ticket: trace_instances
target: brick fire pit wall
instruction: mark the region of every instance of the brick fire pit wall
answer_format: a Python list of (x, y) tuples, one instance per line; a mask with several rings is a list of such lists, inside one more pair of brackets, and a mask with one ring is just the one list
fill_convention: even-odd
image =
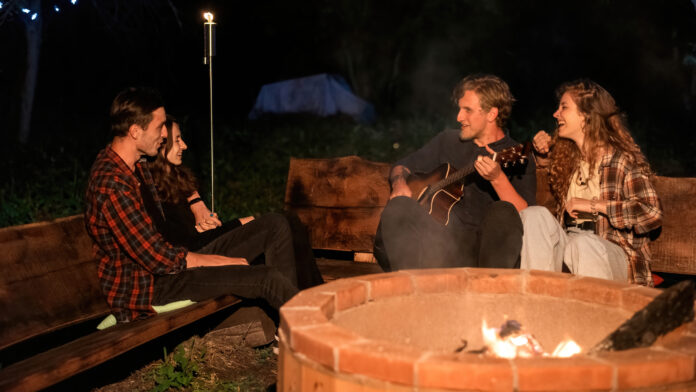
[[(301, 292), (281, 308), (280, 350), (278, 384), (280, 391), (469, 391), (658, 390), (695, 390), (696, 323), (687, 324), (660, 339), (650, 347), (590, 356), (581, 354), (570, 358), (500, 359), (465, 351), (482, 348), (481, 323), (485, 318), (489, 326), (498, 326), (506, 317), (520, 321), (526, 329), (535, 335), (548, 352), (563, 338), (572, 338), (585, 349), (589, 349), (658, 294), (659, 290), (564, 274), (532, 271), (475, 269), (418, 270), (370, 275), (336, 281)], [(467, 349), (460, 353), (453, 352), (463, 341), (468, 341)]]

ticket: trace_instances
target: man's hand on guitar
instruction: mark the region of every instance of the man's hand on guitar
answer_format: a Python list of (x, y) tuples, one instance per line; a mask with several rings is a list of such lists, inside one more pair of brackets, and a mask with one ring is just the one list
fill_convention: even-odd
[[(492, 182), (498, 178), (502, 173), (502, 169), (499, 164), (488, 156), (479, 156), (474, 164), (476, 171), (485, 179)], [(496, 154), (488, 145), (485, 145), (486, 150), (491, 154)]]

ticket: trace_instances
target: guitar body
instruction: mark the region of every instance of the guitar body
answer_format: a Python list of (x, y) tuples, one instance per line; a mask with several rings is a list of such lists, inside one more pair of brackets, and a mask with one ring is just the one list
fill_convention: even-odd
[(430, 173), (422, 175), (413, 175), (409, 177), (408, 184), (413, 196), (428, 212), (433, 218), (444, 225), (448, 224), (451, 210), (457, 202), (461, 200), (463, 193), (463, 185), (460, 183), (454, 183), (437, 190), (433, 193), (429, 192), (431, 188), (430, 184), (436, 183), (446, 178), (452, 173), (457, 172), (450, 164), (444, 164), (437, 169)]

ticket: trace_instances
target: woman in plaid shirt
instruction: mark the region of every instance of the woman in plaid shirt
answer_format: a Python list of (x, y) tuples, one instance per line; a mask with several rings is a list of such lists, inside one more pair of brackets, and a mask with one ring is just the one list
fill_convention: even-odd
[(590, 80), (580, 80), (563, 84), (558, 90), (559, 106), (554, 115), (559, 125), (553, 137), (541, 130), (534, 138), (534, 148), (542, 160), (548, 155), (549, 184), (557, 205), (555, 219), (545, 207), (529, 207), (521, 212), (524, 228), (524, 236), (521, 263), (522, 268), (561, 271), (564, 263), (572, 273), (651, 286), (653, 282), (650, 270), (650, 233), (661, 226), (662, 212), (659, 200), (650, 180), (652, 173), (649, 164), (630, 134), (612, 96), (602, 87)]

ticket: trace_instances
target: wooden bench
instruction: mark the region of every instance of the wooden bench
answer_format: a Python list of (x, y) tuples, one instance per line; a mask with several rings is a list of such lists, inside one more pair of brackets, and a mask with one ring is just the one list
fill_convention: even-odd
[(106, 361), (135, 347), (239, 302), (234, 296), (225, 296), (197, 303), (185, 308), (125, 324), (120, 324), (102, 331), (95, 330), (97, 323), (111, 312), (99, 288), (96, 269), (98, 264), (92, 255), (92, 242), (85, 231), (82, 214), (53, 221), (4, 228), (0, 229), (0, 351), (0, 355), (41, 336), (82, 323), (92, 323), (95, 332), (8, 365), (6, 355), (0, 356), (0, 391), (34, 391), (44, 388)]
[[(327, 159), (303, 159), (291, 158), (285, 197), (286, 208), (295, 211), (310, 230), (313, 248), (356, 252), (356, 260), (371, 260), (368, 255), (372, 252), (374, 237), (381, 212), (388, 199), (389, 193), (388, 176), (391, 164), (367, 161), (356, 156)], [(696, 211), (693, 207), (696, 196), (696, 178), (677, 178), (656, 176), (653, 181), (663, 206), (664, 218), (662, 230), (657, 240), (651, 243), (652, 258), (652, 271), (680, 274), (696, 275)], [(553, 200), (549, 192), (546, 171), (537, 169), (537, 203), (549, 207), (553, 205)]]

